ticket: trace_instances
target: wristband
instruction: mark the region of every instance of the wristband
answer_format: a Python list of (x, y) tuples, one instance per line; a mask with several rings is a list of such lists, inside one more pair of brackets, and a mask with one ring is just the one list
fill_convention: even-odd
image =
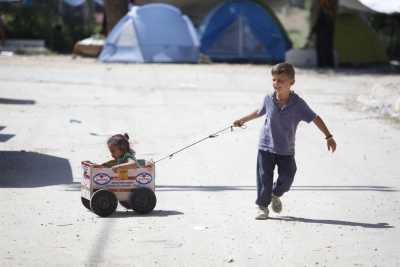
[(324, 139), (328, 140), (334, 137), (332, 136), (334, 135), (329, 134), (331, 135), (326, 136), (326, 138)]

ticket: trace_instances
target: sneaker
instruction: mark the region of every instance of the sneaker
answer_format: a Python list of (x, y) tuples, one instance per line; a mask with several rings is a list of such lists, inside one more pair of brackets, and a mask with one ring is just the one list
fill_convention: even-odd
[(258, 213), (256, 217), (254, 218), (257, 220), (264, 220), (268, 219), (269, 211), (267, 207), (263, 207), (259, 206), (258, 209)]
[(272, 206), (272, 210), (276, 213), (280, 213), (282, 210), (282, 203), (279, 197), (278, 197), (274, 195), (272, 195), (272, 200), (271, 198), (272, 204), (271, 202)]

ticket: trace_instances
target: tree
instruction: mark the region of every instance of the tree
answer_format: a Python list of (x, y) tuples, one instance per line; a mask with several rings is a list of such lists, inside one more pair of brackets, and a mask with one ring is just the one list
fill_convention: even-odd
[(122, 17), (128, 12), (128, 0), (105, 0), (104, 3), (105, 10), (106, 30), (107, 35)]

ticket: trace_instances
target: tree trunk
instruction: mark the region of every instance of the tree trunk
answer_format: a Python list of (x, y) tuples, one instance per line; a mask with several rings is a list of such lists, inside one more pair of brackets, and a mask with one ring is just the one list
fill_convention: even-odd
[(108, 34), (118, 22), (128, 11), (128, 0), (105, 0), (104, 3), (105, 11), (106, 29), (106, 33)]

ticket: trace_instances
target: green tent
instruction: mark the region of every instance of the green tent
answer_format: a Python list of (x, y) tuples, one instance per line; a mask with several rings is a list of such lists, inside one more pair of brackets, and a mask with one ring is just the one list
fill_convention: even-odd
[(387, 63), (388, 61), (384, 46), (378, 35), (357, 13), (350, 12), (348, 13), (338, 14), (336, 18), (334, 46), (339, 59), (339, 64), (344, 65), (348, 64), (355, 65), (382, 63)]

